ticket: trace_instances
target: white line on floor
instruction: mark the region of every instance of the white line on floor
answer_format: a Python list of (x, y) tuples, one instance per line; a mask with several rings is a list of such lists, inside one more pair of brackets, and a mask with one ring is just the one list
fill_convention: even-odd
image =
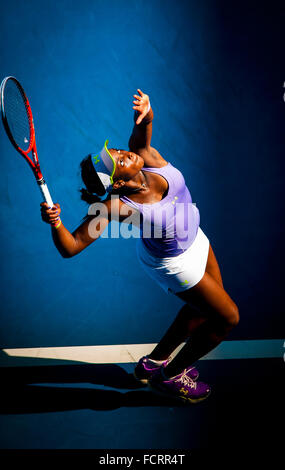
[[(3, 349), (0, 355), (0, 366), (41, 365), (48, 365), (57, 363), (76, 362), (97, 364), (124, 363), (135, 363), (144, 355), (150, 353), (156, 344), (134, 344), (112, 345), (61, 347), (27, 348)], [(202, 360), (225, 359), (275, 358), (280, 358), (284, 357), (284, 339), (276, 340), (253, 340), (231, 341), (223, 341), (218, 347), (202, 358)], [(183, 345), (176, 349), (174, 356)]]

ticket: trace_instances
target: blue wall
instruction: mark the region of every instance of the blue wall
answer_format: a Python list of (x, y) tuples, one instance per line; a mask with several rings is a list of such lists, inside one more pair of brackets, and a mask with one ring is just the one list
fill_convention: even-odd
[[(276, 2), (265, 8), (260, 2), (140, 0), (24, 1), (11, 0), (1, 6), (0, 31), (0, 78), (12, 74), (21, 81), (30, 99), (34, 115), (38, 150), (42, 168), (54, 201), (61, 203), (63, 222), (72, 231), (86, 213), (88, 207), (79, 199), (79, 163), (86, 154), (98, 151), (108, 137), (111, 146), (125, 148), (132, 128), (132, 95), (138, 87), (150, 95), (155, 114), (153, 144), (165, 158), (182, 170), (201, 215), (201, 227), (208, 235), (220, 264), (226, 288), (240, 307), (241, 323), (231, 335), (231, 339), (282, 338), (282, 294), (283, 232), (284, 118), (283, 85), (285, 75), (282, 69), (284, 14)], [(175, 296), (168, 296), (146, 276), (136, 259), (135, 239), (101, 239), (77, 257), (67, 260), (61, 259), (51, 240), (49, 227), (41, 222), (39, 211), (40, 195), (29, 168), (11, 146), (1, 125), (0, 131), (1, 277), (1, 347), (24, 347), (157, 342), (182, 304)]]

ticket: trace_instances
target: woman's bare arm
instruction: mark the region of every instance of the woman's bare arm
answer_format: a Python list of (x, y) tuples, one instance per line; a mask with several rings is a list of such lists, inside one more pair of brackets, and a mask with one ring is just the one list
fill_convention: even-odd
[[(65, 258), (70, 258), (78, 254), (100, 237), (111, 220), (116, 220), (121, 223), (128, 218), (133, 211), (116, 197), (106, 201), (93, 204), (89, 209), (89, 215), (72, 233), (66, 228), (62, 222), (57, 228), (51, 225), (52, 237), (55, 245), (60, 254)], [(51, 210), (46, 203), (41, 203), (41, 207), (42, 219), (48, 224), (55, 224), (61, 212), (60, 205), (56, 204)]]
[(134, 95), (135, 99), (133, 109), (135, 110), (134, 119), (135, 123), (129, 141), (129, 149), (134, 152), (142, 156), (145, 162), (145, 165), (149, 167), (161, 167), (166, 165), (167, 163), (159, 153), (157, 150), (151, 147), (152, 129), (153, 111), (150, 105), (149, 96), (145, 94), (140, 90), (138, 89), (139, 95)]
[[(53, 241), (60, 254), (65, 258), (69, 258), (75, 256), (100, 237), (107, 226), (110, 220), (108, 212), (108, 207), (102, 203), (98, 207), (98, 211), (94, 210), (94, 214), (88, 216), (72, 234), (62, 223), (56, 229), (55, 226), (51, 225), (52, 235)], [(46, 203), (41, 204), (42, 219), (47, 223), (52, 224), (60, 214), (60, 207), (57, 203), (54, 208), (50, 210)], [(56, 215), (56, 209), (58, 210)]]

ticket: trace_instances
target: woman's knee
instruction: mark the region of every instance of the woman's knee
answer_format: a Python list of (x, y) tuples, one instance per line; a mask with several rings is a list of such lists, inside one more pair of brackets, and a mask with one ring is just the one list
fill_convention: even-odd
[(188, 304), (184, 304), (178, 313), (177, 317), (177, 321), (180, 322), (180, 323), (183, 328), (185, 332), (191, 334), (192, 330), (198, 327), (207, 320), (207, 316), (201, 313), (201, 311), (194, 306)]
[(176, 295), (187, 303), (189, 308), (192, 304), (194, 306), (209, 319), (213, 319), (214, 321), (218, 321), (229, 329), (235, 327), (239, 322), (239, 310), (237, 306), (226, 291), (207, 273), (206, 273), (200, 282), (194, 287)]
[(239, 314), (239, 310), (237, 306), (233, 301), (230, 306), (227, 307), (226, 313), (224, 318), (227, 325), (227, 326), (231, 329), (237, 326), (239, 322), (240, 317)]

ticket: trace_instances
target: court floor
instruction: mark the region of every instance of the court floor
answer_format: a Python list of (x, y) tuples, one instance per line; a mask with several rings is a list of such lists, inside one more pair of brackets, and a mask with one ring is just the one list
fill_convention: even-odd
[(14, 367), (1, 367), (2, 386), (0, 412), (0, 449), (207, 449), (222, 452), (231, 449), (240, 456), (247, 448), (252, 453), (276, 453), (280, 448), (282, 430), (283, 382), (284, 363), (282, 358), (267, 358), (263, 359), (202, 360), (197, 363), (201, 379), (211, 384), (213, 393), (207, 400), (199, 404), (187, 406), (181, 405), (171, 399), (159, 396), (138, 384), (132, 377), (134, 363), (100, 364), (41, 365)]

